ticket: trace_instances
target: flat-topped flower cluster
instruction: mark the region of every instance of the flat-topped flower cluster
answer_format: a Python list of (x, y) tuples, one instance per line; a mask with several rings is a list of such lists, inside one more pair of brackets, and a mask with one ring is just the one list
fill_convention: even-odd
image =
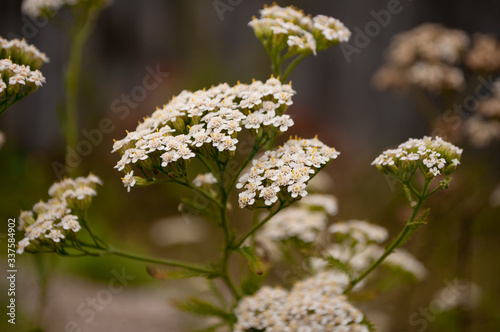
[(62, 7), (66, 5), (72, 5), (76, 4), (80, 0), (24, 0), (22, 4), (22, 12), (26, 15), (33, 17), (37, 17), (43, 15), (47, 11), (58, 11)]
[(38, 69), (42, 64), (49, 61), (46, 55), (32, 45), (30, 45), (23, 40), (14, 39), (9, 41), (0, 37), (0, 105), (7, 104), (12, 101), (18, 100), (27, 95), (35, 91), (46, 82), (45, 78)]
[(336, 159), (340, 153), (336, 150), (326, 145), (316, 138), (312, 139), (300, 139), (295, 138), (289, 140), (282, 146), (275, 150), (265, 152), (263, 156), (252, 161), (252, 165), (249, 171), (243, 174), (238, 181), (237, 188), (246, 190), (239, 194), (239, 204), (241, 208), (254, 205), (262, 208), (262, 204), (254, 204), (259, 202), (267, 206), (271, 206), (279, 200), (282, 202), (299, 199), (307, 195), (306, 186), (309, 180), (332, 159)]
[(385, 151), (372, 162), (380, 171), (386, 174), (390, 174), (407, 179), (413, 175), (416, 169), (420, 168), (425, 176), (429, 178), (435, 177), (441, 174), (448, 175), (452, 173), (460, 162), (461, 155), (463, 150), (448, 142), (439, 137), (432, 138), (427, 136), (422, 139), (410, 139), (406, 142), (401, 144), (395, 149), (390, 149)]
[(286, 7), (282, 7), (275, 5), (267, 7), (260, 10), (260, 18), (254, 17), (249, 23), (258, 38), (262, 40), (265, 45), (277, 50), (281, 50), (288, 46), (288, 54), (292, 55), (300, 53), (316, 53), (340, 42), (347, 42), (351, 34), (342, 22), (334, 18), (322, 15), (318, 15), (313, 18), (292, 6)]
[(28, 94), (33, 92), (43, 85), (46, 81), (46, 80), (42, 73), (38, 70), (31, 70), (29, 66), (15, 64), (9, 59), (0, 59), (0, 100), (9, 96), (15, 96), (19, 94)]
[[(334, 234), (336, 239), (322, 251), (319, 257), (312, 257), (310, 260), (310, 266), (312, 270), (320, 273), (328, 270), (329, 262), (329, 258), (334, 258), (349, 267), (351, 274), (355, 276), (364, 270), (384, 254), (384, 249), (380, 244), (387, 240), (388, 236), (388, 231), (383, 227), (368, 222), (363, 220), (353, 220), (355, 219), (333, 223), (329, 228), (329, 233)], [(424, 265), (408, 252), (404, 249), (398, 248), (385, 259), (382, 264), (402, 271), (412, 276), (417, 280), (422, 280), (427, 276), (428, 272)], [(357, 286), (358, 289), (364, 285), (362, 283)]]
[(9, 40), (0, 37), (0, 58), (5, 59), (11, 59), (14, 63), (23, 64), (32, 68), (33, 69), (37, 69), (41, 67), (43, 63), (48, 63), (49, 59), (46, 54), (40, 51), (34, 46), (29, 44), (24, 40), (15, 39)]
[(469, 38), (464, 31), (446, 28), (438, 24), (430, 24), (426, 23), (411, 30), (403, 32), (394, 37), (387, 54), (387, 64), (376, 73), (375, 81), (380, 89), (393, 88), (405, 88), (409, 85), (414, 85), (434, 93), (439, 93), (444, 90), (460, 90), (464, 88), (465, 81), (463, 72), (459, 65), (467, 53), (470, 42)]
[(305, 243), (311, 243), (317, 240), (319, 234), (325, 230), (328, 221), (328, 217), (337, 214), (338, 210), (337, 200), (333, 195), (319, 194), (309, 194), (295, 205), (286, 209), (270, 219), (257, 234), (257, 238), (259, 242), (266, 243), (269, 241), (285, 241), (291, 238), (297, 239)]
[(59, 182), (54, 183), (49, 189), (48, 193), (51, 198), (47, 201), (40, 201), (34, 205), (32, 211), (22, 211), (19, 220), (19, 230), (25, 230), (25, 238), (18, 243), (18, 253), (20, 254), (27, 248), (39, 249), (43, 247), (53, 248), (65, 238), (70, 237), (81, 229), (81, 225), (79, 221), (79, 217), (89, 206), (93, 196), (97, 195), (96, 189), (97, 185), (102, 185), (102, 181), (96, 176), (92, 174), (86, 177), (79, 177), (75, 179), (65, 179)]
[(239, 303), (235, 311), (238, 320), (234, 328), (235, 332), (243, 332), (252, 330), (263, 331), (280, 331), (287, 332), (304, 331), (325, 332), (329, 331), (350, 332), (369, 332), (368, 328), (364, 323), (364, 314), (347, 301), (347, 297), (341, 294), (349, 282), (347, 275), (332, 271), (326, 271), (299, 282), (289, 291), (279, 288), (264, 287), (252, 296), (245, 297)]
[(60, 9), (65, 6), (74, 6), (80, 3), (88, 5), (96, 5), (107, 4), (112, 2), (112, 0), (24, 0), (22, 4), (22, 12), (26, 15), (33, 17), (37, 17), (41, 16), (46, 15), (52, 12), (56, 12)]
[(250, 84), (238, 84), (232, 87), (225, 83), (206, 89), (193, 92), (183, 91), (166, 105), (158, 109), (137, 126), (136, 130), (128, 133), (124, 139), (115, 142), (113, 152), (119, 151), (123, 156), (114, 168), (130, 172), (132, 164), (147, 170), (162, 168), (169, 172), (176, 172), (185, 170), (188, 160), (195, 157), (197, 152), (212, 160), (223, 160), (233, 154), (236, 148), (238, 133), (244, 128), (249, 130), (254, 137), (261, 138), (265, 137), (272, 138), (294, 124), (289, 115), (283, 114), (292, 102), (292, 97), (295, 93), (290, 84), (282, 84), (277, 78), (270, 78), (266, 82), (256, 81)]
[(467, 120), (465, 127), (465, 132), (472, 144), (477, 147), (485, 147), (496, 140), (500, 140), (500, 80), (497, 79), (492, 87), (492, 95), (488, 99), (479, 101), (477, 104), (477, 109), (475, 113), (471, 118)]

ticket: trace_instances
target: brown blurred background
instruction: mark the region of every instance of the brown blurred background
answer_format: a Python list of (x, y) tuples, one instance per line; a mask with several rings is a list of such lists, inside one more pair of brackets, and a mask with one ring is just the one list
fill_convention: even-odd
[[(100, 119), (110, 118), (115, 128), (111, 133), (104, 133), (89, 155), (82, 157), (78, 172), (82, 174), (92, 171), (105, 181), (91, 209), (92, 221), (111, 243), (161, 256), (207, 261), (216, 253), (217, 245), (195, 244), (157, 245), (149, 235), (154, 221), (177, 214), (179, 187), (149, 187), (127, 193), (122, 186), (119, 173), (112, 169), (119, 156), (110, 154), (113, 138), (119, 139), (141, 119), (184, 89), (195, 90), (221, 82), (249, 82), (252, 78), (264, 80), (270, 75), (270, 65), (264, 49), (247, 24), (266, 1), (246, 0), (220, 16), (211, 0), (169, 1), (116, 0), (101, 15), (85, 50), (80, 96), (80, 130), (89, 132), (98, 128)], [(394, 235), (401, 227), (407, 212), (401, 191), (394, 187), (369, 164), (381, 151), (413, 137), (429, 135), (429, 128), (409, 100), (402, 96), (376, 91), (371, 84), (372, 75), (384, 62), (384, 50), (394, 35), (425, 22), (434, 22), (467, 31), (500, 34), (500, 1), (417, 1), (401, 0), (402, 11), (348, 62), (339, 46), (306, 59), (290, 77), (297, 94), (289, 111), (296, 124), (288, 133), (308, 137), (318, 134), (324, 142), (337, 148), (343, 154), (326, 170), (335, 181), (330, 191), (339, 198), (340, 213), (334, 220), (355, 218), (369, 220), (387, 227)], [(391, 323), (383, 331), (416, 331), (423, 326), (409, 324), (410, 315), (431, 303), (435, 292), (457, 277), (474, 281), (484, 290), (480, 308), (443, 321), (429, 321), (423, 331), (497, 331), (500, 321), (498, 312), (500, 235), (499, 210), (467, 202), (477, 193), (489, 192), (500, 182), (498, 144), (489, 150), (465, 154), (461, 163), (474, 162), (479, 153), (490, 155), (487, 167), (492, 176), (472, 186), (473, 192), (456, 191), (453, 187), (461, 182), (474, 182), (474, 174), (458, 174), (449, 191), (435, 195), (430, 223), (406, 247), (429, 268), (430, 276), (426, 281), (392, 291), (365, 308), (369, 311), (374, 308)], [(40, 69), (48, 80), (41, 89), (10, 109), (0, 120), (0, 128), (8, 140), (0, 152), (0, 217), (3, 223), (19, 214), (19, 209), (28, 209), (41, 198), (46, 199), (48, 186), (57, 179), (51, 164), (64, 161), (65, 143), (57, 121), (64, 96), (64, 71), (69, 55), (69, 37), (54, 23), (40, 24), (21, 16), (19, 0), (0, 0), (0, 35), (7, 39), (12, 34), (22, 36), (48, 55), (51, 61)], [(43, 263), (53, 271), (49, 280), (47, 310), (41, 324), (48, 331), (64, 331), (67, 321), (78, 321), (83, 331), (176, 331), (190, 327), (191, 321), (171, 308), (166, 300), (186, 292), (196, 293), (199, 286), (195, 281), (166, 283), (153, 280), (146, 274), (143, 264), (107, 259), (54, 259), (46, 256)], [(294, 4), (308, 13), (328, 15), (340, 19), (352, 32), (356, 26), (362, 29), (374, 18), (370, 12), (387, 9), (387, 2), (379, 1), (277, 1), (281, 5)], [(125, 267), (137, 278), (90, 324), (85, 324), (75, 311), (79, 303), (99, 292), (113, 276), (110, 270)], [(0, 327), (4, 331), (26, 331), (34, 315), (38, 289), (32, 256), (19, 255), (18, 327), (7, 326), (3, 316)], [(170, 74), (123, 118), (112, 110), (113, 103), (142, 83), (149, 66)], [(464, 249), (463, 233), (454, 222), (454, 211), (460, 215), (469, 212), (467, 228), (471, 232)], [(68, 13), (62, 10), (57, 16), (69, 18)], [(209, 234), (213, 225), (205, 225)]]

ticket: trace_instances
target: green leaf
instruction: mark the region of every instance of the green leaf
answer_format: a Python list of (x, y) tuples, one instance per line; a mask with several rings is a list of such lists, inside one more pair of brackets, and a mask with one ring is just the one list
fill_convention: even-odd
[(236, 318), (233, 313), (229, 313), (218, 307), (210, 303), (194, 297), (190, 297), (187, 301), (181, 302), (182, 301), (174, 302), (174, 304), (178, 309), (198, 315), (205, 316), (211, 316), (218, 317), (224, 320), (225, 322), (232, 323), (236, 322)]
[(252, 272), (249, 272), (247, 278), (246, 278), (242, 281), (240, 286), (242, 290), (244, 295), (252, 295), (260, 289), (262, 283), (266, 276), (266, 273), (262, 274), (263, 275), (258, 275)]
[(263, 274), (263, 269), (262, 264), (260, 260), (255, 253), (255, 251), (250, 247), (241, 247), (237, 249), (236, 248), (236, 252), (246, 259), (248, 261), (250, 269), (255, 273), (259, 275)]
[(411, 191), (409, 187), (405, 184), (403, 184), (403, 188), (405, 193), (405, 196), (408, 201), (411, 207), (412, 206), (415, 204), (415, 200), (414, 202)]
[(223, 297), (217, 288), (213, 280), (209, 279), (207, 279), (207, 283), (211, 292), (218, 300), (223, 307), (227, 306), (226, 300)]
[(353, 279), (352, 271), (351, 267), (347, 264), (334, 257), (329, 255), (324, 258), (328, 261), (328, 262), (331, 267), (335, 268), (348, 275), (351, 280)]
[(363, 321), (361, 323), (367, 326), (370, 332), (376, 332), (376, 328), (374, 324), (365, 317), (364, 317)]
[(401, 246), (410, 239), (413, 235), (419, 228), (427, 223), (426, 220), (430, 212), (430, 208), (423, 210), (423, 212), (412, 222), (407, 224), (408, 229), (399, 246)]
[(169, 268), (160, 268), (156, 267), (148, 266), (146, 271), (154, 278), (160, 280), (171, 279), (169, 280), (176, 279), (185, 279), (197, 277), (212, 278), (218, 277), (217, 276), (216, 272), (210, 273), (195, 271), (183, 269)]

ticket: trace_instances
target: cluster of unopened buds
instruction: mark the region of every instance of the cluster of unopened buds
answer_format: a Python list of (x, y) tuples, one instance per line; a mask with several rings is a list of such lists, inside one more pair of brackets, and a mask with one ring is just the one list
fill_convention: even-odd
[(430, 137), (425, 137), (422, 139), (410, 139), (406, 142), (401, 144), (395, 149), (390, 149), (385, 151), (372, 162), (381, 172), (395, 176), (407, 181), (411, 178), (417, 169), (420, 169), (426, 178), (433, 178), (441, 174), (450, 175), (455, 169), (460, 162), (461, 155), (463, 150), (446, 141), (439, 137), (432, 138)]
[(286, 7), (280, 7), (275, 4), (272, 6), (266, 7), (260, 11), (260, 18), (254, 17), (249, 23), (258, 38), (266, 45), (274, 49), (280, 51), (287, 47), (289, 55), (301, 53), (316, 53), (340, 42), (347, 42), (351, 34), (342, 22), (334, 18), (321, 15), (313, 17), (304, 14), (302, 10), (299, 10), (292, 6)]

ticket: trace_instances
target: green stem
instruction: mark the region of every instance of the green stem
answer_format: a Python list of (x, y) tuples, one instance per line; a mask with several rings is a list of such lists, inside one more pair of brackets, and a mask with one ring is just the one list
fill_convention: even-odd
[[(66, 74), (66, 94), (65, 109), (66, 113), (65, 126), (65, 135), (66, 143), (69, 148), (75, 149), (78, 142), (78, 91), (80, 78), (83, 53), (85, 43), (90, 35), (92, 31), (99, 8), (90, 8), (83, 19), (83, 22), (75, 22), (72, 33), (71, 49), (70, 58)], [(69, 154), (66, 157), (66, 164), (69, 165)], [(77, 13), (75, 10), (75, 21), (78, 17)], [(78, 23), (82, 23), (81, 27)]]
[(11, 102), (9, 102), (3, 106), (2, 107), (0, 110), (0, 116), (9, 108), (24, 98), (27, 95), (24, 95), (20, 97), (16, 96)]
[(280, 79), (282, 83), (286, 82), (286, 81), (288, 77), (292, 71), (302, 60), (306, 58), (309, 54), (302, 54), (293, 60), (285, 71), (283, 75)]
[[(217, 206), (220, 207), (222, 206), (220, 202), (214, 197), (208, 193), (204, 191), (199, 188), (192, 185), (188, 182), (187, 181), (183, 181), (173, 178), (171, 178), (167, 180), (157, 179), (152, 179), (151, 184), (158, 183), (176, 183), (186, 187), (198, 193), (199, 193), (209, 200)], [(163, 169), (159, 169), (161, 170), (165, 173), (167, 174)]]
[[(83, 219), (81, 223), (90, 235), (97, 248), (101, 249), (105, 249), (109, 247), (109, 245), (99, 238), (93, 234), (93, 233), (90, 228), (90, 226), (89, 228), (85, 219)], [(98, 243), (100, 242), (101, 244)]]
[[(260, 209), (255, 209), (253, 214), (252, 223), (252, 228), (256, 226), (259, 223)], [(251, 236), (251, 248), (254, 249), (255, 249), (255, 231)]]
[(172, 260), (168, 260), (160, 259), (138, 255), (134, 253), (127, 252), (116, 249), (110, 246), (108, 250), (101, 253), (106, 256), (106, 254), (119, 256), (135, 260), (163, 265), (180, 268), (206, 274), (213, 275), (215, 274), (215, 272), (198, 265), (183, 262)]
[(230, 251), (231, 243), (227, 213), (227, 205), (228, 195), (223, 187), (222, 189), (222, 206), (220, 212), (221, 222), (221, 226), (224, 232), (224, 239), (223, 252), (221, 262), (222, 279), (224, 280), (228, 287), (237, 300), (241, 297), (238, 291), (234, 285), (229, 274), (229, 269), (228, 267)]
[(255, 224), (246, 234), (242, 236), (242, 238), (235, 243), (232, 247), (234, 249), (240, 248), (241, 246), (247, 238), (251, 236), (259, 229), (263, 226), (274, 216), (284, 208), (288, 206), (290, 204), (282, 203), (281, 203), (276, 210), (272, 212), (261, 221)]
[(427, 190), (431, 180), (427, 179), (424, 185), (422, 192), (418, 197), (417, 203), (413, 209), (413, 211), (410, 217), (402, 231), (396, 239), (386, 249), (382, 256), (369, 267), (360, 275), (355, 279), (350, 282), (344, 293), (345, 294), (351, 291), (358, 283), (364, 279), (376, 268), (397, 248), (402, 244), (411, 228), (413, 222), (416, 217), (421, 205), (427, 196), (426, 195)]

